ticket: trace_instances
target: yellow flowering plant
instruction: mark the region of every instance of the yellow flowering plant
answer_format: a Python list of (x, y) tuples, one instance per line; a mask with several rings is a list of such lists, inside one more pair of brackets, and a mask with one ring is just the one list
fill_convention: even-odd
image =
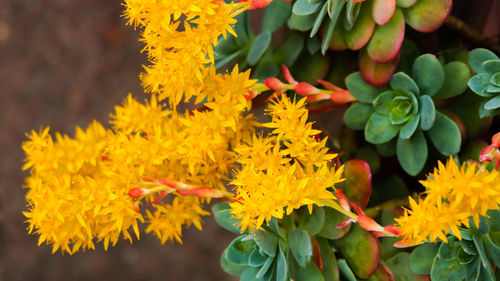
[[(224, 271), (243, 280), (325, 280), (329, 281), (346, 280), (495, 280), (496, 267), (500, 265), (500, 177), (498, 164), (500, 157), (500, 132), (493, 136), (489, 146), (470, 142), (470, 148), (459, 151), (467, 129), (460, 112), (454, 113), (452, 99), (461, 105), (472, 97), (466, 91), (470, 72), (468, 64), (456, 60), (453, 54), (439, 57), (429, 54), (418, 56), (417, 46), (409, 40), (399, 46), (388, 46), (384, 40), (399, 29), (403, 8), (407, 22), (427, 32), (425, 20), (432, 20), (436, 29), (448, 15), (452, 0), (438, 0), (439, 15), (422, 16), (430, 7), (428, 1), (386, 1), (387, 7), (375, 0), (357, 1), (250, 1), (233, 2), (217, 0), (125, 0), (123, 15), (133, 27), (139, 30), (149, 62), (140, 77), (149, 99), (142, 104), (130, 95), (115, 110), (106, 126), (94, 120), (85, 130), (77, 127), (74, 137), (58, 133), (51, 134), (48, 127), (29, 133), (22, 147), (26, 154), (24, 170), (28, 170), (25, 215), (28, 233), (38, 235), (38, 244), (47, 243), (54, 252), (70, 253), (96, 248), (96, 243), (114, 246), (121, 237), (131, 241), (140, 238), (140, 229), (157, 236), (162, 244), (168, 241), (182, 242), (182, 230), (192, 225), (201, 230), (203, 217), (210, 215), (209, 206), (217, 223), (238, 235), (221, 255), (221, 266)], [(360, 40), (380, 41), (380, 48), (393, 48), (394, 56), (389, 63), (363, 59), (375, 47), (361, 50), (359, 58), (362, 73), (350, 73), (338, 65), (325, 79), (324, 56), (327, 49), (338, 50), (340, 37), (349, 47)], [(312, 114), (346, 109), (340, 134), (332, 134), (310, 119)], [(498, 61), (489, 52), (475, 50), (468, 59), (473, 70), (498, 71)], [(255, 37), (248, 23), (248, 13), (255, 8), (265, 8), (262, 32)], [(279, 46), (272, 46), (271, 35), (287, 21), (289, 34)], [(321, 37), (330, 37), (322, 47), (316, 37), (325, 16), (330, 19)], [(491, 87), (483, 95), (497, 91), (498, 77), (489, 75)], [(341, 31), (335, 23), (341, 14), (345, 19)], [(372, 15), (366, 12), (369, 6), (378, 23), (368, 24)], [(255, 114), (254, 109), (265, 105), (265, 114)], [(281, 62), (283, 78), (277, 78)], [(428, 148), (426, 136), (436, 149)], [(217, 71), (223, 64), (227, 70)]]

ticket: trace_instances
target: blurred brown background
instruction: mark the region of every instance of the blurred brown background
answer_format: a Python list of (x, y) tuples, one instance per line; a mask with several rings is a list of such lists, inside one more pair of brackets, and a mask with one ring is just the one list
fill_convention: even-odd
[[(95, 251), (82, 252), (72, 255), (50, 254), (51, 249), (45, 245), (37, 247), (37, 236), (27, 236), (22, 212), (25, 206), (23, 179), (28, 174), (21, 171), (23, 155), (21, 144), (25, 139), (25, 133), (31, 130), (50, 125), (53, 131), (60, 131), (72, 135), (76, 125), (84, 127), (95, 118), (105, 124), (112, 109), (130, 92), (140, 99), (146, 98), (142, 90), (138, 76), (142, 64), (146, 63), (144, 55), (140, 55), (141, 44), (137, 42), (138, 32), (124, 25), (125, 20), (120, 17), (122, 7), (119, 0), (2, 0), (0, 7), (0, 209), (0, 281), (117, 280), (125, 281), (140, 280), (237, 280), (223, 273), (219, 265), (219, 257), (225, 247), (234, 236), (216, 225), (211, 217), (206, 217), (203, 233), (191, 228), (184, 235), (184, 245), (170, 244), (161, 245), (158, 239), (150, 235), (144, 235), (132, 245), (123, 240), (106, 252), (100, 248)], [(476, 1), (457, 1), (458, 15), (490, 36), (499, 35), (499, 0)]]
[(125, 239), (106, 252), (101, 248), (95, 251), (80, 252), (72, 256), (57, 253), (52, 256), (50, 247), (44, 245), (37, 247), (37, 237), (26, 233), (22, 212), (25, 206), (23, 180), (27, 174), (21, 171), (24, 155), (20, 147), (27, 131), (49, 125), (52, 129), (73, 135), (75, 126), (86, 127), (94, 118), (106, 124), (114, 105), (119, 104), (130, 91), (140, 99), (145, 99), (138, 76), (146, 62), (144, 54), (140, 54), (141, 44), (137, 41), (139, 33), (124, 24), (125, 20), (120, 17), (122, 10), (121, 0), (2, 0), (0, 6), (0, 145), (1, 149), (0, 160), (1, 175), (0, 180), (0, 281), (116, 280), (126, 281), (139, 280), (234, 280), (220, 269), (219, 256), (232, 238), (232, 234), (216, 226), (212, 217), (206, 217), (203, 233), (191, 228), (184, 235), (184, 245), (166, 243), (162, 245), (154, 235), (144, 235), (131, 246)]

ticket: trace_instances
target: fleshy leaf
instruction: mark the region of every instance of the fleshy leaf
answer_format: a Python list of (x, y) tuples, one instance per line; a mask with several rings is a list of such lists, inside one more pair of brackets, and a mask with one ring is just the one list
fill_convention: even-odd
[(421, 105), (420, 114), (420, 122), (421, 128), (425, 131), (429, 130), (433, 126), (435, 121), (436, 111), (434, 103), (432, 99), (427, 95), (424, 95), (420, 97), (420, 107)]
[(392, 124), (388, 117), (380, 114), (376, 112), (369, 119), (365, 128), (365, 139), (369, 142), (375, 144), (379, 144), (384, 143), (390, 140), (396, 136), (401, 126), (396, 126)]
[(367, 278), (373, 274), (378, 266), (379, 262), (379, 249), (377, 241), (370, 233), (363, 229), (358, 224), (354, 224), (348, 234), (340, 239), (334, 241), (335, 248), (339, 250), (353, 272), (358, 276), (362, 278)]
[(399, 162), (404, 170), (409, 174), (413, 176), (417, 175), (422, 169), (427, 159), (428, 154), (428, 150), (426, 140), (421, 130), (415, 132), (411, 138), (407, 139), (398, 138), (397, 145), (397, 157)]
[(459, 151), (461, 143), (461, 136), (460, 131), (458, 127), (454, 121), (442, 113), (438, 111), (436, 113), (436, 119), (434, 125), (427, 133), (435, 147), (437, 148), (439, 152), (446, 156), (455, 154)]
[(414, 5), (418, 0), (397, 0), (396, 2), (397, 6), (401, 7), (402, 8), (408, 8)]
[(312, 213), (309, 213), (309, 209), (304, 206), (299, 209), (299, 227), (307, 231), (311, 236), (316, 234), (321, 231), (325, 223), (325, 213), (324, 208), (319, 207), (315, 205), (313, 209)]
[(452, 5), (452, 0), (420, 0), (412, 6), (404, 10), (405, 16), (406, 21), (411, 27), (420, 32), (431, 32), (435, 30), (441, 26), (444, 22), (448, 16), (451, 11)]
[(285, 1), (273, 1), (266, 7), (262, 25), (262, 30), (266, 30), (270, 32), (274, 32), (276, 30), (285, 23), (290, 16), (292, 11), (292, 3)]
[(341, 259), (338, 261), (338, 265), (340, 270), (347, 281), (357, 281), (356, 277), (353, 272), (350, 268), (346, 261), (347, 260)]
[(368, 3), (363, 3), (361, 10), (356, 21), (354, 25), (350, 31), (344, 33), (345, 42), (351, 50), (358, 50), (367, 44), (371, 37), (375, 29), (376, 25), (371, 15), (371, 5)]
[(289, 272), (288, 268), (288, 264), (285, 252), (289, 252), (286, 248), (286, 246), (283, 242), (283, 240), (280, 240), (278, 258), (276, 266), (276, 281), (284, 281), (288, 280), (288, 272)]
[[(221, 202), (212, 206), (212, 212), (216, 222), (221, 226), (226, 229), (232, 232), (234, 232), (240, 234), (241, 230), (241, 228), (235, 225), (240, 222), (240, 220), (234, 219), (232, 217), (231, 210), (228, 202)], [(246, 230), (245, 233), (247, 233)]]
[(300, 281), (325, 281), (325, 279), (321, 271), (314, 262), (309, 262), (306, 267), (300, 267), (300, 265), (294, 263), (293, 269), (293, 280)]
[(374, 0), (373, 3), (372, 16), (375, 21), (378, 25), (384, 25), (392, 18), (396, 8), (396, 0)]
[(333, 252), (333, 250), (329, 243), (327, 239), (323, 238), (317, 238), (318, 245), (322, 261), (323, 261), (323, 268), (322, 270), (325, 281), (339, 281), (339, 270), (338, 266), (337, 261)]
[[(463, 280), (466, 276), (467, 272), (466, 271), (466, 267), (462, 265), (457, 261), (444, 261), (440, 259), (436, 259), (432, 267), (431, 272), (431, 280), (440, 281), (458, 281)], [(481, 280), (484, 281), (486, 280)]]
[[(377, 26), (367, 46), (367, 50), (368, 54), (372, 60), (378, 63), (387, 63), (393, 60), (399, 52), (404, 38), (405, 30), (405, 23), (403, 13), (398, 7), (389, 22), (383, 25)], [(379, 0), (382, 1), (389, 1), (387, 0)]]
[(366, 83), (361, 76), (359, 72), (350, 74), (346, 77), (345, 82), (347, 88), (352, 95), (361, 102), (366, 103), (370, 103), (374, 101), (381, 91), (380, 89), (371, 85)]
[(484, 62), (482, 66), (485, 72), (492, 74), (499, 72), (500, 72), (500, 59), (495, 59), (493, 60), (488, 60)]
[(306, 31), (310, 30), (313, 26), (316, 19), (315, 15), (314, 14), (308, 15), (297, 15), (292, 13), (292, 14), (288, 21), (288, 25), (291, 29), (295, 29), (301, 31)]
[(427, 278), (425, 276), (416, 274), (411, 271), (409, 263), (410, 254), (406, 252), (400, 252), (388, 260), (386, 264), (392, 272), (394, 277), (394, 280), (398, 281), (402, 280), (409, 281), (419, 281), (430, 280)]
[(491, 74), (485, 73), (479, 73), (471, 78), (468, 82), (468, 85), (472, 91), (481, 96), (486, 97), (494, 96), (496, 94), (488, 92), (487, 90), (489, 86), (491, 77)]
[(346, 32), (341, 25), (336, 25), (329, 45), (328, 48), (333, 51), (339, 51), (346, 50), (348, 47), (345, 37), (351, 32)]
[(310, 33), (310, 38), (314, 37), (318, 31), (325, 16), (327, 12), (327, 9), (328, 3), (325, 3), (321, 9), (316, 17), (315, 21)]
[(319, 232), (318, 236), (323, 237), (329, 239), (338, 239), (344, 236), (351, 228), (351, 224), (346, 225), (342, 228), (336, 228), (341, 222), (346, 221), (348, 217), (333, 209), (328, 207), (324, 207), (325, 211), (325, 223), (322, 230)]
[(370, 197), (371, 191), (372, 174), (368, 163), (362, 160), (358, 159), (351, 159), (344, 164), (344, 178), (346, 179), (343, 183), (343, 191), (349, 200), (357, 205), (361, 208), (364, 209), (368, 203)]
[(467, 88), (467, 83), (470, 77), (470, 71), (466, 64), (458, 61), (453, 62), (449, 63), (444, 66), (445, 78), (444, 83), (441, 89), (434, 95), (434, 99), (438, 100), (445, 99), (459, 95), (463, 93)]
[(394, 60), (387, 63), (377, 63), (371, 59), (366, 50), (366, 48), (362, 48), (359, 54), (359, 63), (360, 73), (364, 80), (368, 83), (376, 86), (380, 86), (384, 85), (389, 82), (397, 67), (399, 60), (400, 55), (398, 54)]
[(255, 247), (254, 241), (250, 240), (242, 240), (247, 236), (243, 235), (232, 241), (225, 252), (225, 257), (230, 263), (238, 265), (244, 265), (248, 264), (248, 260)]
[(226, 259), (227, 249), (222, 253), (220, 260), (221, 268), (227, 273), (233, 276), (240, 276), (246, 270), (248, 266), (246, 265), (233, 264)]
[(306, 15), (310, 15), (317, 11), (321, 8), (321, 3), (312, 3), (311, 4), (309, 0), (298, 0), (294, 3), (293, 8), (293, 14), (299, 15), (302, 16)]
[(267, 49), (269, 46), (271, 42), (271, 33), (268, 31), (264, 31), (260, 34), (259, 34), (253, 43), (251, 47), (247, 56), (247, 60), (250, 66), (251, 65), (252, 66), (256, 64)]
[(399, 133), (399, 137), (403, 139), (408, 139), (413, 135), (417, 128), (420, 121), (420, 115), (413, 115), (401, 128)]
[(489, 50), (482, 48), (478, 48), (469, 52), (469, 63), (471, 67), (476, 73), (481, 73), (486, 71), (483, 68), (483, 64), (485, 61), (492, 60), (497, 60), (499, 59), (494, 53)]
[(379, 265), (373, 275), (372, 275), (365, 281), (395, 281), (394, 277), (391, 270), (386, 266), (383, 264), (379, 264)]
[(305, 267), (310, 260), (312, 255), (312, 245), (310, 237), (306, 231), (302, 229), (294, 229), (289, 232), (288, 240), (291, 252), (295, 259), (301, 267)]
[(439, 246), (433, 243), (426, 243), (419, 246), (413, 250), (411, 254), (409, 259), (410, 267), (412, 271), (418, 274), (423, 274), (427, 275), (430, 274), (432, 264), (439, 250)]
[(373, 105), (377, 113), (384, 115), (389, 115), (394, 105), (394, 101), (395, 97), (397, 97), (398, 92), (394, 91), (387, 91), (382, 93), (373, 101)]
[(500, 95), (497, 95), (489, 100), (484, 104), (484, 108), (488, 110), (494, 110), (500, 108)]
[(421, 91), (421, 94), (426, 94), (432, 96), (440, 90), (443, 85), (445, 77), (445, 72), (438, 59), (434, 55), (430, 54), (420, 55), (414, 62), (412, 73), (412, 76), (418, 85)]
[[(296, 33), (286, 38), (286, 40), (280, 47), (276, 52), (273, 57), (273, 61), (279, 65), (283, 65), (292, 66), (295, 62), (299, 56), (304, 46), (304, 36), (298, 33)], [(280, 2), (279, 0), (275, 2)]]
[(411, 92), (418, 96), (420, 92), (419, 88), (415, 81), (405, 73), (401, 72), (397, 72), (399, 73), (394, 74), (390, 82), (391, 88), (396, 90), (400, 90), (404, 92)]
[(344, 115), (344, 122), (346, 125), (348, 127), (355, 130), (360, 130), (364, 129), (367, 122), (370, 117), (374, 112), (374, 108), (371, 104), (361, 103), (355, 103), (349, 107), (346, 111)]

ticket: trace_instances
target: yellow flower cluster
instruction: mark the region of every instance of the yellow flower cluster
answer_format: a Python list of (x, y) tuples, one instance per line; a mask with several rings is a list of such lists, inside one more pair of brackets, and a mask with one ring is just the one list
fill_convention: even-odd
[(480, 215), (487, 216), (487, 211), (491, 209), (498, 209), (500, 202), (500, 175), (498, 171), (489, 171), (479, 167), (474, 163), (463, 164), (460, 168), (450, 157), (445, 167), (440, 161), (433, 173), (428, 176), (426, 180), (419, 182), (426, 188), (425, 197), (416, 201), (410, 198), (410, 210), (405, 210), (404, 216), (395, 220), (400, 229), (402, 237), (409, 242), (418, 243), (426, 241), (434, 241), (438, 238), (447, 242), (446, 235), (450, 230), (457, 238), (462, 239), (458, 227), (462, 225), (469, 227), (469, 217), (472, 217), (476, 225), (479, 225)]
[(129, 24), (142, 28), (142, 40), (145, 44), (144, 48), (152, 65), (145, 67), (145, 72), (141, 77), (146, 90), (153, 93), (158, 93), (161, 100), (168, 98), (171, 105), (176, 105), (182, 100), (183, 94), (186, 101), (195, 96), (198, 103), (208, 95), (204, 90), (206, 80), (211, 80), (212, 67), (214, 60), (214, 54), (213, 47), (217, 45), (219, 36), (226, 38), (227, 32), (237, 36), (231, 26), (236, 23), (234, 17), (249, 7), (249, 3), (226, 4), (220, 0), (125, 0), (125, 15), (129, 20)]
[[(129, 96), (122, 106), (117, 106), (111, 120), (112, 129), (106, 129), (95, 121), (85, 130), (78, 128), (74, 138), (56, 133), (55, 140), (50, 136), (48, 128), (30, 134), (23, 147), (27, 155), (24, 169), (31, 169), (30, 176), (26, 179), (28, 210), (24, 213), (29, 224), (28, 231), (41, 235), (38, 242), (52, 245), (54, 252), (60, 249), (71, 254), (79, 249), (95, 248), (94, 241), (103, 241), (105, 248), (116, 243), (121, 235), (131, 241), (130, 227), (139, 238), (138, 221), (145, 221), (138, 209), (141, 202), (134, 200), (128, 194), (131, 189), (148, 190), (144, 197), (151, 202), (157, 196), (158, 186), (146, 179), (170, 178), (179, 183), (188, 183), (192, 187), (211, 187), (225, 192), (224, 184), (238, 156), (232, 149), (251, 139), (256, 123), (251, 115), (243, 115), (252, 105), (247, 99), (248, 89), (256, 82), (249, 79), (249, 71), (240, 74), (236, 66), (231, 73), (219, 75), (208, 63), (213, 62), (213, 47), (218, 37), (232, 31), (230, 24), (235, 23), (234, 16), (246, 8), (249, 4), (227, 4), (218, 0), (177, 1), (173, 0), (127, 0), (125, 13), (131, 22), (143, 29), (143, 40), (153, 65), (147, 68), (143, 80), (146, 87), (155, 92), (148, 103), (141, 104)], [(193, 224), (201, 229), (201, 216), (208, 214), (201, 206), (208, 199), (198, 198), (196, 193), (174, 193), (170, 198), (154, 204), (154, 210), (146, 212), (147, 232), (154, 232), (162, 242), (169, 240), (180, 240), (183, 227)], [(172, 105), (178, 104), (184, 93), (186, 100), (195, 95), (198, 101), (206, 99), (205, 110), (178, 113)], [(171, 109), (160, 101), (169, 97)]]
[(272, 118), (271, 122), (263, 125), (274, 129), (266, 138), (256, 136), (247, 144), (234, 149), (238, 154), (238, 161), (243, 166), (236, 173), (231, 183), (235, 186), (236, 196), (235, 201), (230, 204), (234, 218), (239, 219), (242, 231), (249, 228), (252, 232), (260, 228), (264, 221), (269, 222), (272, 217), (282, 218), (285, 212), (288, 214), (306, 204), (311, 209), (313, 204), (322, 205), (321, 200), (336, 199), (330, 189), (334, 184), (342, 181), (342, 167), (335, 169), (330, 160), (336, 157), (336, 154), (329, 153), (325, 146), (326, 138), (319, 140), (315, 136), (320, 132), (312, 128), (312, 123), (307, 122), (308, 112), (304, 107), (305, 98), (295, 103), (284, 95), (282, 99), (269, 106), (268, 113)]

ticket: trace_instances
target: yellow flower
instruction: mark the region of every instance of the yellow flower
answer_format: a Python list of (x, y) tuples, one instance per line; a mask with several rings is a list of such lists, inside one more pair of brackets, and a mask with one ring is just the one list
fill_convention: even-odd
[[(254, 136), (249, 144), (238, 147), (234, 150), (239, 154), (238, 162), (242, 165), (242, 169), (237, 170), (231, 184), (235, 186), (236, 195), (235, 201), (230, 204), (234, 217), (241, 220), (240, 224), (243, 232), (247, 227), (252, 232), (260, 228), (264, 221), (269, 222), (272, 217), (280, 219), (285, 213), (289, 214), (294, 210), (306, 205), (311, 209), (313, 204), (321, 205), (324, 200), (336, 199), (329, 189), (335, 184), (342, 181), (342, 168), (334, 169), (329, 160), (337, 156), (334, 154), (328, 154), (328, 150), (324, 147), (326, 140), (318, 141), (313, 137), (320, 131), (312, 130), (312, 123), (307, 123), (307, 111), (303, 106), (303, 100), (296, 103), (291, 101), (284, 95), (279, 102), (270, 106), (268, 111), (273, 121), (264, 125), (275, 129), (267, 138)], [(312, 155), (316, 155), (315, 159), (308, 159)], [(302, 135), (297, 134), (294, 130), (302, 133)], [(294, 145), (300, 142), (300, 146)], [(282, 144), (278, 140), (283, 140)]]
[(495, 170), (489, 171), (479, 167), (474, 163), (465, 163), (459, 168), (451, 158), (446, 162), (446, 166), (439, 162), (433, 173), (429, 175), (426, 180), (420, 182), (426, 189), (424, 198), (420, 198), (418, 202), (410, 198), (410, 209), (405, 210), (404, 215), (396, 220), (402, 236), (408, 241), (419, 243), (425, 241), (435, 241), (439, 238), (447, 242), (446, 235), (450, 230), (457, 238), (462, 239), (458, 227), (462, 225), (469, 227), (469, 217), (473, 217), (475, 224), (479, 225), (480, 215), (487, 216), (487, 210), (499, 208), (500, 200), (500, 174)]

